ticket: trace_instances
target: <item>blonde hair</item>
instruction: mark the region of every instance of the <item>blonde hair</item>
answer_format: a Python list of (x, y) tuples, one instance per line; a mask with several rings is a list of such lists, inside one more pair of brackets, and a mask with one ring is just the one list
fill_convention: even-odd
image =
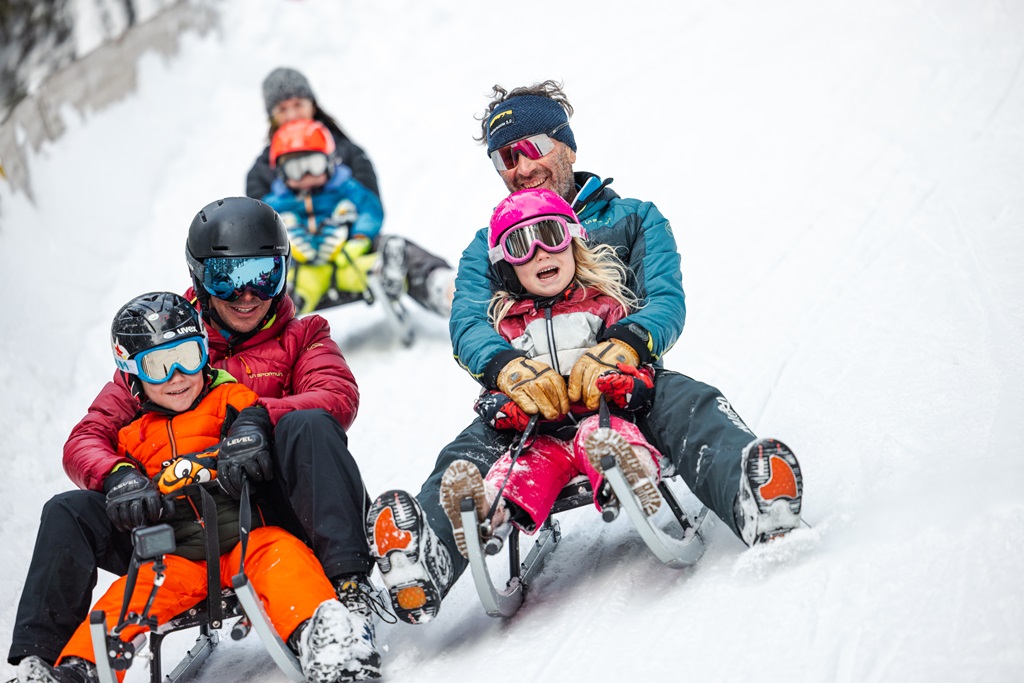
[[(606, 244), (589, 245), (580, 238), (574, 236), (571, 246), (575, 264), (574, 280), (580, 287), (593, 289), (612, 298), (622, 306), (628, 314), (642, 308), (642, 303), (626, 285), (627, 270), (617, 255), (614, 248)], [(521, 298), (501, 289), (493, 295), (488, 306), (488, 315), (496, 331), (499, 331), (500, 324), (514, 303)]]

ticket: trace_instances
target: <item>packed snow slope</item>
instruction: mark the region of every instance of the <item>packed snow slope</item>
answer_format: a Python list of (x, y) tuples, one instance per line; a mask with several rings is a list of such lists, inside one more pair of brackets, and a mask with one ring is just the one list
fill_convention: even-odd
[[(766, 548), (748, 550), (717, 519), (707, 525), (708, 551), (697, 567), (679, 572), (659, 565), (624, 517), (608, 525), (587, 508), (562, 515), (564, 539), (536, 580), (520, 613), (506, 622), (485, 616), (468, 575), (456, 585), (433, 624), (381, 626), (378, 633), (387, 680), (397, 683), (441, 680), (544, 681), (667, 679), (702, 681), (1011, 681), (1024, 669), (1024, 443), (1024, 268), (1024, 2), (1004, 1), (826, 0), (518, 3), (223, 0), (219, 30), (201, 39), (190, 35), (176, 58), (143, 57), (138, 91), (104, 111), (63, 111), (69, 132), (31, 157), (34, 203), (0, 183), (3, 313), (0, 359), (0, 451), (6, 465), (0, 483), (0, 644), (5, 652), (44, 500), (71, 485), (61, 469), (62, 442), (113, 369), (107, 344), (109, 320), (120, 304), (140, 292), (188, 286), (182, 249), (191, 216), (211, 199), (242, 193), (244, 174), (266, 140), (260, 81), (274, 66), (292, 65), (307, 74), (321, 103), (369, 153), (379, 173), (388, 231), (409, 236), (454, 262), (505, 190), (474, 136), (492, 84), (514, 87), (550, 78), (563, 80), (576, 112), (577, 167), (614, 178), (619, 194), (653, 201), (672, 221), (682, 258), (689, 317), (681, 340), (666, 356), (666, 365), (719, 387), (758, 434), (784, 439), (800, 457), (805, 475), (805, 528)], [(417, 310), (418, 341), (408, 350), (391, 340), (382, 310), (355, 304), (326, 316), (362, 387), (361, 412), (349, 436), (372, 495), (392, 487), (418, 490), (439, 449), (471, 420), (475, 383), (452, 362), (446, 322)], [(197, 680), (285, 681), (254, 637), (220, 646)], [(188, 641), (170, 640), (169, 657), (184, 651)], [(127, 681), (147, 680), (138, 666)]]

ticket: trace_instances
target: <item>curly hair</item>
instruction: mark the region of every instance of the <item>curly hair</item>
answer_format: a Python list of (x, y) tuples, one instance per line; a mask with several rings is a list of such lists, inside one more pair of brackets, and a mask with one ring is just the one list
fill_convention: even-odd
[(530, 86), (517, 87), (510, 91), (495, 83), (489, 96), (491, 100), (483, 114), (476, 118), (481, 122), (481, 135), (472, 139), (481, 144), (486, 144), (487, 136), (487, 122), (495, 109), (501, 104), (511, 98), (527, 95), (546, 97), (558, 102), (566, 112), (568, 119), (572, 117), (574, 110), (563, 90), (563, 83), (550, 79)]
[[(582, 238), (574, 237), (572, 241), (572, 251), (575, 262), (574, 280), (580, 287), (594, 289), (618, 302), (627, 313), (637, 312), (643, 304), (626, 285), (627, 271), (612, 246), (605, 244), (588, 245)], [(496, 331), (500, 331), (500, 324), (513, 304), (522, 298), (502, 289), (492, 296), (488, 309), (488, 315)]]

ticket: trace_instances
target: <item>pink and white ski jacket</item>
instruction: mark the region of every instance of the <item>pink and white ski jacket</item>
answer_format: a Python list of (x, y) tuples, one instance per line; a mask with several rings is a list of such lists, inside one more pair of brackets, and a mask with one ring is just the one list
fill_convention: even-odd
[[(593, 289), (582, 288), (574, 284), (554, 300), (522, 299), (514, 304), (499, 325), (499, 332), (515, 349), (523, 352), (529, 357), (549, 365), (564, 376), (568, 375), (575, 362), (589, 349), (597, 343), (601, 332), (624, 317), (627, 313), (616, 300)], [(549, 345), (549, 338), (555, 340), (555, 353), (553, 358)]]

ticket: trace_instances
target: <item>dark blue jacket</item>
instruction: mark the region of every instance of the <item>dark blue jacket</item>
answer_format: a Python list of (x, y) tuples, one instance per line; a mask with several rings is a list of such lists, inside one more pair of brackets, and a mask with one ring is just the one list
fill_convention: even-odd
[[(579, 191), (573, 206), (588, 234), (588, 241), (612, 245), (627, 268), (630, 278), (627, 284), (644, 306), (604, 332), (602, 338), (614, 337), (628, 343), (636, 349), (642, 362), (654, 362), (675, 343), (682, 331), (685, 319), (685, 297), (682, 285), (680, 258), (670, 224), (653, 203), (621, 198), (608, 187), (612, 179), (603, 182), (595, 174), (575, 173), (575, 180)], [(509, 360), (521, 354), (495, 332), (488, 319), (487, 309), (496, 281), (488, 260), (487, 227), (478, 231), (460, 259), (450, 324), (450, 331), (455, 359), (476, 379), (488, 388), (496, 388), (496, 375)]]

